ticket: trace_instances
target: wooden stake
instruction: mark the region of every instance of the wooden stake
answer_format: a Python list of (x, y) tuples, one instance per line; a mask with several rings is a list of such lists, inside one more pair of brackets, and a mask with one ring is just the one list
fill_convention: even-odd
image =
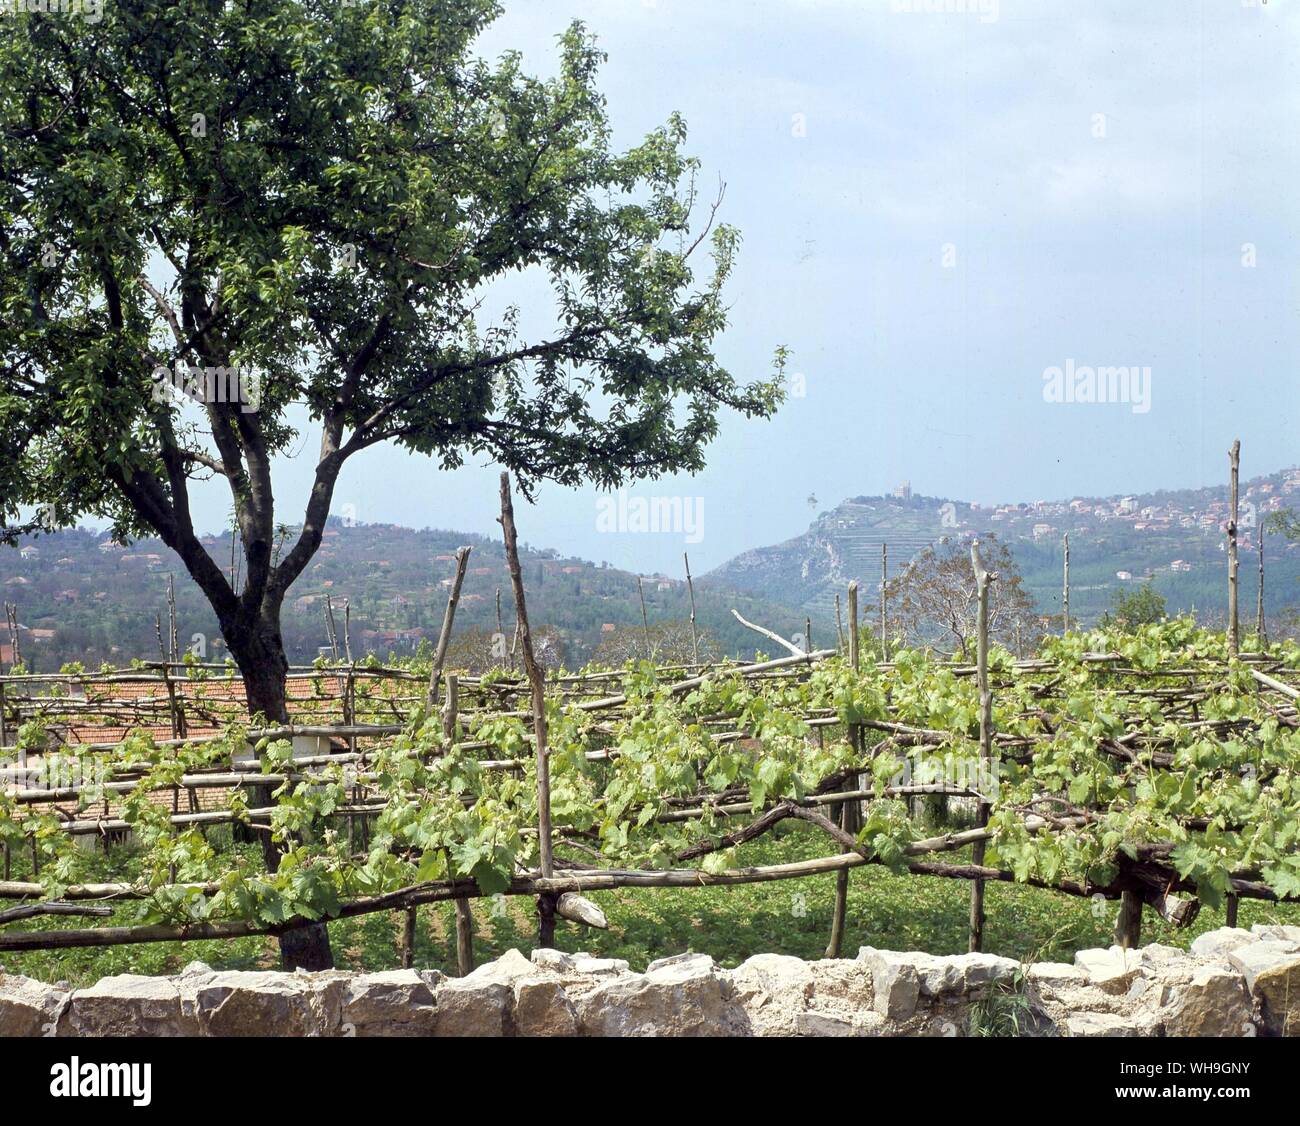
[(684, 552), (685, 571), (690, 601), (690, 624), (692, 644), (692, 663), (698, 666), (699, 662), (698, 640), (696, 622), (696, 609), (692, 578), (689, 566), (689, 559), (688, 554)]
[(650, 638), (648, 627), (648, 619), (642, 577), (638, 576), (637, 580), (640, 599), (641, 610), (643, 619), (643, 631), (646, 659), (651, 661), (652, 657)]
[[(461, 897), (454, 900), (458, 973), (463, 977), (474, 970), (473, 943), (473, 918), (468, 899)], [(446, 674), (446, 697), (442, 714), (443, 733), (448, 750), (456, 743), (456, 728), (459, 693), (459, 680), (457, 674)]]
[(1229, 452), (1230, 466), (1230, 513), (1227, 531), (1228, 549), (1228, 636), (1230, 657), (1239, 656), (1240, 632), (1238, 606), (1238, 539), (1240, 444), (1239, 438), (1233, 444)]
[(1138, 891), (1122, 891), (1119, 914), (1115, 930), (1115, 944), (1125, 949), (1136, 949), (1140, 944), (1142, 899)]
[[(531, 691), (537, 771), (538, 824), (540, 863), (543, 878), (550, 879), (553, 874), (552, 830), (551, 823), (549, 769), (543, 671), (536, 660), (532, 644), (519, 556), (508, 472), (502, 472), (500, 480), (501, 518), (507, 559), (515, 600), (521, 649)], [(543, 894), (538, 899), (539, 926), (539, 945), (546, 948), (554, 944), (555, 895)]]
[(1225, 923), (1227, 927), (1236, 927), (1238, 924), (1238, 913), (1239, 897), (1235, 895), (1230, 894), (1226, 897), (1225, 918)]
[(1063, 617), (1063, 633), (1068, 633), (1070, 629), (1070, 558), (1069, 535), (1067, 531), (1064, 535), (1063, 544), (1063, 588), (1062, 595)]
[(402, 948), (402, 967), (408, 969), (413, 967), (415, 956), (415, 947), (417, 928), (417, 907), (409, 907), (404, 913), (404, 928)]
[(887, 581), (888, 559), (887, 544), (882, 543), (881, 548), (880, 616), (880, 639), (882, 659), (888, 660), (888, 653)]
[(1264, 541), (1265, 530), (1262, 522), (1257, 522), (1255, 531), (1258, 541), (1258, 582), (1256, 631), (1261, 647), (1267, 647), (1268, 641), (1265, 614), (1265, 564)]
[[(438, 688), (449, 645), (452, 628), (471, 549), (469, 546), (461, 546), (456, 553), (456, 572), (445, 610), (444, 617), (429, 679), (428, 696), (429, 708), (436, 706)], [(500, 617), (499, 588), (498, 590), (498, 626)]]
[(837, 635), (837, 653), (842, 654), (845, 648), (845, 639), (841, 607), (841, 600), (838, 591), (835, 596)]
[[(829, 958), (840, 958), (847, 913), (847, 898), (849, 883), (849, 873), (846, 868), (837, 872), (831, 932), (825, 956)], [(848, 584), (847, 603), (849, 622), (849, 662), (855, 673), (860, 669), (860, 644), (858, 602), (858, 584), (855, 579)], [(848, 731), (850, 744), (856, 753), (861, 749), (861, 730), (858, 724), (850, 724)], [(853, 831), (847, 822), (849, 806), (858, 807), (856, 802), (846, 802), (841, 813), (841, 826), (846, 832)], [(852, 788), (854, 782), (849, 779), (844, 788)]]
[[(979, 733), (982, 788), (985, 783), (992, 760), (992, 698), (988, 675), (989, 639), (989, 593), (991, 584), (998, 578), (997, 573), (987, 571), (979, 554), (979, 543), (977, 539), (971, 543), (971, 556), (977, 595), (977, 679), (979, 694)], [(982, 951), (985, 918), (984, 909), (984, 880), (976, 879), (971, 886), (969, 929), (969, 948), (972, 953)], [(976, 866), (983, 866), (987, 842), (981, 840), (972, 845), (972, 863)], [(976, 825), (981, 828), (987, 824), (990, 810), (989, 803), (981, 799), (977, 807)]]

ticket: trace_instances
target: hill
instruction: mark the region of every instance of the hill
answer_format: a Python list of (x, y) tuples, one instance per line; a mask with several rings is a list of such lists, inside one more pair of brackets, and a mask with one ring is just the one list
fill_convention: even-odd
[[(16, 549), (0, 547), (0, 592), (19, 607), (22, 657), (39, 671), (51, 671), (74, 659), (91, 666), (159, 656), (155, 614), (166, 616), (167, 576), (175, 576), (179, 646), (218, 661), (225, 655), (214, 614), (176, 556), (159, 540), (142, 540), (123, 547), (90, 530), (78, 529), (25, 538)], [(437, 640), (459, 545), (470, 544), (472, 551), (456, 622), (456, 633), (497, 630), (497, 590), (501, 592), (503, 632), (514, 632), (513, 600), (501, 542), (450, 531), (346, 523), (333, 516), (317, 556), (290, 590), (284, 609), (285, 644), (292, 663), (310, 662), (327, 642), (324, 601), (331, 596), (342, 646), (343, 602), (349, 603), (353, 652), (404, 653)], [(559, 635), (564, 659), (572, 667), (585, 662), (611, 630), (642, 628), (637, 576), (608, 566), (520, 545), (533, 627), (551, 627)], [(751, 656), (758, 638), (731, 618), (732, 605), (748, 617), (794, 630), (792, 615), (761, 596), (738, 593), (722, 583), (696, 584), (697, 620), (728, 654)], [(689, 618), (689, 597), (684, 577), (656, 575), (643, 579), (650, 625)], [(229, 573), (232, 544), (228, 533), (203, 537), (208, 553)], [(11, 659), (6, 633), (0, 654), (7, 665)]]
[[(707, 582), (775, 600), (797, 601), (793, 608), (822, 622), (833, 621), (833, 598), (854, 577), (863, 583), (873, 602), (881, 571), (881, 545), (888, 545), (890, 578), (897, 576), (916, 553), (946, 536), (962, 539), (994, 533), (1009, 546), (1043, 615), (1060, 614), (1063, 536), (1069, 532), (1071, 551), (1071, 611), (1082, 623), (1096, 622), (1118, 590), (1129, 589), (1147, 579), (1166, 597), (1170, 611), (1196, 610), (1207, 621), (1223, 613), (1226, 600), (1225, 526), (1230, 502), (1227, 486), (984, 507), (947, 498), (914, 496), (905, 487), (892, 496), (858, 496), (820, 514), (805, 533), (779, 544), (745, 552), (705, 576)], [(1257, 525), (1274, 509), (1300, 505), (1300, 470), (1290, 469), (1247, 481), (1242, 488), (1240, 541), (1242, 615), (1253, 619), (1257, 586)], [(1273, 617), (1296, 602), (1300, 577), (1300, 546), (1266, 535), (1266, 615)]]

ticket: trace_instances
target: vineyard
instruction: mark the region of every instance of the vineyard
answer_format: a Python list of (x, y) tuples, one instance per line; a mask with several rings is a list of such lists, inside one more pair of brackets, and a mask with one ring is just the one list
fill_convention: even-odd
[[(1227, 639), (1180, 620), (1127, 633), (1095, 631), (1049, 639), (1033, 661), (994, 647), (967, 665), (920, 651), (866, 653), (853, 627), (841, 647), (739, 665), (562, 671), (536, 696), (529, 680), (504, 668), (476, 678), (419, 666), (385, 667), (371, 661), (293, 671), (290, 724), (253, 727), (239, 706), (239, 678), (215, 666), (160, 664), (127, 672), (3, 678), (6, 748), (0, 815), (3, 867), (0, 952), (276, 934), (308, 922), (456, 903), (463, 971), (469, 958), (470, 900), (495, 896), (535, 898), (546, 943), (558, 917), (600, 927), (605, 919), (583, 893), (627, 887), (674, 889), (838, 876), (837, 911), (827, 950), (837, 954), (851, 869), (876, 864), (919, 878), (966, 880), (971, 889), (971, 947), (983, 944), (985, 883), (1001, 880), (1120, 903), (1118, 940), (1135, 945), (1144, 906), (1176, 926), (1190, 925), (1202, 903), (1234, 912), (1239, 899), (1300, 900), (1299, 649), (1291, 643), (1252, 647), (1229, 659)], [(745, 865), (745, 846), (793, 819), (821, 833), (825, 855), (779, 864)], [(89, 882), (100, 849), (133, 851), (141, 876), (129, 882)], [(249, 851), (229, 848), (232, 829), (278, 841), (283, 857), (272, 873)], [(130, 903), (127, 925), (85, 925)]]

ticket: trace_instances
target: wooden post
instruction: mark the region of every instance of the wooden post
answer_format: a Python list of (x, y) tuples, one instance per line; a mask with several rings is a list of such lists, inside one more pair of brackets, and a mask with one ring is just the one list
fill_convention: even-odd
[(1062, 595), (1063, 617), (1063, 633), (1068, 633), (1070, 629), (1070, 558), (1069, 535), (1067, 531), (1064, 535), (1063, 546), (1063, 586)]
[(1256, 632), (1261, 648), (1266, 647), (1268, 642), (1265, 614), (1265, 564), (1264, 541), (1265, 529), (1262, 521), (1257, 521), (1255, 531), (1258, 541), (1258, 583)]
[(1142, 898), (1138, 892), (1126, 890), (1121, 893), (1120, 909), (1115, 931), (1115, 944), (1125, 949), (1136, 949), (1140, 944)]
[(174, 575), (169, 572), (167, 599), (169, 618), (169, 655), (165, 659), (175, 663), (179, 660), (178, 627), (174, 580)]
[[(977, 673), (979, 696), (979, 733), (982, 788), (992, 761), (992, 698), (988, 676), (989, 636), (989, 592), (991, 583), (997, 579), (997, 573), (987, 571), (979, 554), (977, 539), (971, 543), (971, 558), (976, 583), (977, 603)], [(984, 880), (976, 879), (971, 886), (969, 929), (969, 950), (978, 953), (983, 947), (984, 921)], [(987, 843), (981, 840), (972, 845), (972, 863), (976, 866), (983, 866)], [(976, 827), (986, 826), (989, 815), (989, 804), (981, 798), (977, 807)]]
[[(473, 942), (473, 918), (468, 899), (461, 897), (454, 899), (456, 927), (456, 941), (458, 972), (462, 977), (474, 970)], [(458, 678), (457, 674), (449, 673), (446, 677), (446, 696), (442, 714), (443, 736), (449, 751), (456, 743), (456, 727), (459, 695)]]
[(414, 963), (415, 947), (417, 928), (417, 907), (409, 907), (404, 913), (404, 921), (402, 951), (402, 967), (408, 969), (413, 967)]
[[(500, 480), (501, 518), (506, 554), (515, 600), (521, 649), (530, 686), (536, 750), (538, 818), (540, 864), (542, 877), (549, 880), (553, 875), (554, 866), (552, 848), (549, 772), (543, 672), (536, 660), (532, 644), (519, 556), (508, 472), (502, 472)], [(556, 895), (543, 893), (538, 899), (539, 927), (539, 945), (546, 948), (553, 945)]]
[(807, 652), (812, 652), (813, 650), (811, 635), (811, 621), (810, 617), (806, 616), (805, 620), (804, 643), (804, 647)]
[(651, 645), (648, 627), (648, 619), (644, 594), (643, 582), (642, 577), (638, 575), (637, 579), (641, 610), (643, 619), (643, 633), (646, 656), (646, 660), (652, 660)]
[(845, 649), (845, 639), (841, 607), (841, 600), (838, 591), (835, 596), (837, 635), (837, 653), (842, 655)]
[(882, 543), (881, 548), (880, 616), (880, 639), (882, 660), (888, 660), (888, 641), (887, 630), (888, 626), (887, 609), (887, 573), (888, 561), (887, 544)]
[(694, 665), (699, 666), (698, 640), (696, 622), (696, 609), (692, 577), (690, 571), (688, 554), (684, 552), (685, 571), (690, 601), (690, 625), (692, 645), (692, 659)]
[(331, 649), (333, 661), (337, 661), (339, 656), (337, 633), (333, 612), (331, 596), (327, 590), (325, 594), (325, 610), (327, 630), (327, 636)]
[(1240, 633), (1238, 607), (1238, 541), (1240, 445), (1239, 438), (1233, 444), (1229, 452), (1230, 464), (1230, 513), (1227, 531), (1228, 545), (1228, 638), (1230, 657), (1239, 656)]
[(1235, 895), (1230, 894), (1226, 896), (1225, 915), (1225, 925), (1234, 928), (1238, 925), (1238, 911), (1239, 897)]
[[(831, 932), (825, 956), (829, 958), (840, 958), (846, 920), (849, 879), (849, 869), (842, 869), (837, 873)], [(847, 597), (849, 624), (849, 662), (855, 673), (860, 670), (860, 643), (858, 605), (858, 584), (856, 580), (849, 582)], [(857, 802), (841, 802), (840, 825), (848, 832), (856, 822), (857, 818), (850, 819), (850, 806), (854, 814), (858, 813)], [(850, 724), (847, 732), (851, 748), (855, 754), (861, 750), (861, 732), (858, 724)], [(855, 783), (851, 777), (845, 788), (852, 788)]]
[(501, 608), (501, 589), (499, 585), (496, 589), (496, 623), (497, 627), (492, 656), (496, 657), (496, 652), (495, 645), (500, 644), (503, 655), (505, 647), (505, 637), (503, 627)]
[(431, 669), (428, 691), (428, 704), (431, 709), (436, 705), (438, 686), (449, 645), (452, 628), (471, 549), (469, 546), (461, 546), (456, 553), (456, 572), (445, 610), (437, 647)]

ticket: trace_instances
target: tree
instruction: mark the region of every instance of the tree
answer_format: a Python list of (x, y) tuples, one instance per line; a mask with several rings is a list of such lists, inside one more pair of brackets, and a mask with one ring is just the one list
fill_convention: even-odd
[(1148, 582), (1130, 592), (1116, 590), (1111, 596), (1111, 608), (1103, 615), (1101, 625), (1106, 628), (1115, 627), (1125, 631), (1132, 631), (1143, 625), (1153, 624), (1166, 619), (1166, 599)]
[[(611, 668), (618, 668), (630, 661), (651, 660), (662, 664), (693, 663), (697, 646), (701, 663), (711, 663), (720, 659), (721, 651), (716, 638), (708, 629), (698, 627), (693, 641), (689, 621), (673, 620), (651, 624), (647, 630), (640, 625), (619, 625), (609, 632), (603, 632), (592, 659), (595, 664)], [(649, 636), (649, 652), (646, 645), (647, 631)]]
[[(976, 588), (968, 544), (945, 537), (936, 545), (929, 545), (911, 561), (902, 573), (886, 585), (889, 632), (895, 636), (901, 632), (912, 644), (950, 646), (964, 659), (971, 658), (969, 644), (975, 637), (977, 605)], [(986, 568), (999, 576), (990, 589), (989, 612), (990, 636), (1009, 648), (1016, 648), (1018, 637), (1022, 643), (1034, 636), (1037, 626), (1034, 601), (1023, 588), (1021, 574), (1007, 545), (990, 534), (981, 537), (980, 549)]]
[[(722, 294), (739, 242), (735, 229), (715, 223), (719, 199), (698, 219), (698, 163), (681, 152), (686, 128), (676, 115), (631, 150), (615, 152), (596, 79), (602, 56), (580, 23), (560, 35), (558, 76), (543, 81), (524, 74), (516, 52), (489, 63), (474, 55), (475, 39), (500, 12), (494, 0), (367, 0), (346, 4), (267, 0), (122, 0), (102, 22), (14, 15), (0, 49), (0, 519), (5, 538), (69, 525), (85, 514), (108, 518), (119, 540), (155, 533), (175, 551), (210, 603), (244, 682), (251, 711), (286, 719), (282, 602), (319, 547), (342, 467), (360, 452), (385, 441), (434, 458), (446, 469), (486, 456), (514, 473), (525, 496), (541, 481), (614, 487), (630, 479), (699, 468), (723, 407), (765, 418), (780, 401), (781, 350), (773, 379), (742, 386), (720, 366), (711, 348), (727, 317)], [(217, 478), (230, 488), (242, 549), (238, 586), (201, 543), (191, 513), (191, 483)], [(305, 444), (304, 430), (318, 434), (313, 478), (302, 519), (277, 556), (272, 461)], [(514, 274), (549, 288), (549, 328), (522, 332), (518, 307), (480, 322), (493, 285)], [(701, 246), (712, 263), (696, 277)]]

